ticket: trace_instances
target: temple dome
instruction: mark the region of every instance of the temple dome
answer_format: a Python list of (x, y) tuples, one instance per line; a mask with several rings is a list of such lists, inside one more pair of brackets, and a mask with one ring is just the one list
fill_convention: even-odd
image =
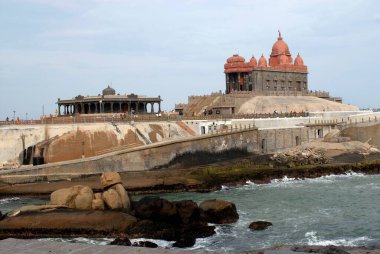
[(303, 66), (304, 64), (303, 60), (299, 53), (298, 54), (294, 61), (294, 65), (299, 66)]
[(267, 61), (263, 55), (263, 53), (259, 60), (258, 65), (260, 67), (267, 67)]
[(257, 66), (257, 61), (255, 57), (253, 55), (252, 58), (251, 58), (249, 63), (247, 64), (252, 67), (254, 66)]
[(108, 85), (108, 87), (104, 89), (103, 88), (102, 94), (105, 95), (115, 95), (116, 93), (116, 91)]
[(281, 34), (279, 31), (279, 35), (278, 39), (274, 44), (272, 48), (272, 51), (271, 56), (275, 56), (284, 54), (289, 56), (291, 55), (289, 49), (288, 45), (284, 42), (281, 36)]
[(234, 55), (230, 57), (227, 59), (227, 63), (239, 62), (243, 62), (244, 64), (245, 60), (245, 59), (237, 54), (234, 54)]

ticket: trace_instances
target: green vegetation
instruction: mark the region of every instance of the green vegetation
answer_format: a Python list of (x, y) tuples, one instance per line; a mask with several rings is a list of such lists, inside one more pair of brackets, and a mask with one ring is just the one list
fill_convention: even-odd
[(347, 164), (329, 164), (314, 166), (316, 165), (305, 165), (292, 168), (284, 167), (273, 167), (269, 165), (261, 164), (256, 164), (250, 160), (242, 160), (233, 165), (225, 166), (210, 166), (196, 169), (191, 171), (189, 176), (201, 182), (204, 189), (211, 189), (219, 187), (223, 184), (236, 184), (243, 183), (249, 180), (258, 183), (268, 183), (273, 179), (282, 179), (284, 176), (301, 179), (306, 178), (314, 178), (332, 174), (344, 174), (350, 171), (367, 174), (380, 174), (380, 161), (378, 160)]

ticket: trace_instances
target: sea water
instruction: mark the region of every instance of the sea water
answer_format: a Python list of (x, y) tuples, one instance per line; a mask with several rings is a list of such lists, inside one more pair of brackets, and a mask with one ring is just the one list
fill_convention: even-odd
[[(221, 199), (230, 201), (235, 203), (240, 217), (237, 223), (226, 225), (216, 225), (216, 234), (210, 237), (197, 240), (195, 246), (189, 249), (201, 250), (242, 251), (269, 247), (279, 245), (292, 245), (296, 244), (309, 245), (332, 245), (359, 246), (380, 246), (380, 175), (364, 175), (352, 173), (344, 175), (333, 175), (314, 179), (298, 180), (285, 177), (279, 180), (274, 180), (270, 184), (258, 185), (248, 181), (244, 186), (236, 187), (223, 187), (222, 190), (210, 193), (176, 193), (160, 194), (161, 197), (170, 200), (192, 199), (198, 203), (208, 199)], [(6, 212), (24, 204), (46, 203), (46, 200), (19, 198), (0, 199), (0, 211)], [(273, 226), (263, 231), (251, 231), (248, 227), (251, 222), (261, 220), (273, 222)], [(76, 238), (72, 239), (59, 239), (60, 241), (81, 242), (87, 242), (95, 244), (106, 244), (113, 240), (108, 238), (100, 239)], [(164, 247), (170, 246), (171, 242), (161, 241), (153, 241)]]

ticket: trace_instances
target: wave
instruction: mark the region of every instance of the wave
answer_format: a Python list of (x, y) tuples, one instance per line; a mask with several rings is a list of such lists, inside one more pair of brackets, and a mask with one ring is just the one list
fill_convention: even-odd
[(18, 197), (14, 197), (12, 198), (8, 198), (0, 199), (0, 205), (11, 203), (19, 201), (21, 199)]
[(331, 240), (321, 239), (321, 238), (317, 236), (317, 232), (315, 231), (310, 231), (305, 234), (305, 238), (306, 237), (308, 242), (306, 243), (309, 245), (315, 245), (326, 246), (330, 245), (339, 246), (348, 246), (352, 247), (365, 245), (367, 243), (374, 240), (366, 236), (351, 238), (343, 239), (345, 238), (335, 239), (329, 239)]
[(256, 184), (250, 180), (246, 181), (246, 184), (242, 187), (245, 188), (264, 186), (275, 187), (298, 183), (302, 184), (303, 183), (329, 183), (334, 182), (341, 179), (345, 179), (355, 177), (368, 177), (367, 175), (360, 173), (356, 173), (352, 171), (348, 171), (344, 174), (335, 175), (337, 174), (335, 174), (327, 175), (316, 178), (294, 178), (286, 176), (280, 179), (275, 179), (271, 180), (271, 182), (267, 184)]

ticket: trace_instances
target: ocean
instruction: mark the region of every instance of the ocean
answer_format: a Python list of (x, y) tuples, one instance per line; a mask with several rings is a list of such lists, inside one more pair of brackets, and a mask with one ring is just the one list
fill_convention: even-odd
[[(312, 179), (298, 180), (285, 177), (279, 180), (275, 180), (268, 184), (260, 185), (249, 182), (242, 186), (236, 187), (224, 187), (219, 191), (208, 193), (176, 193), (158, 194), (163, 198), (170, 200), (192, 199), (198, 203), (208, 199), (221, 199), (230, 201), (235, 203), (240, 217), (237, 223), (226, 225), (216, 225), (216, 235), (206, 238), (198, 239), (192, 249), (196, 250), (241, 251), (264, 248), (281, 245), (292, 245), (296, 244), (309, 245), (332, 245), (359, 246), (380, 246), (380, 175), (365, 175), (353, 173), (348, 173), (344, 175), (333, 175)], [(29, 198), (14, 197), (0, 199), (0, 209), (3, 213), (27, 204), (44, 204), (48, 200)], [(76, 238), (72, 239), (40, 239), (45, 240), (76, 242), (85, 242), (93, 244), (106, 244), (114, 239), (108, 238), (97, 239)], [(272, 222), (273, 226), (263, 231), (252, 231), (247, 227), (252, 221), (264, 220)], [(169, 247), (173, 242), (151, 240), (163, 247)], [(133, 242), (142, 239), (132, 239)], [(137, 195), (136, 200), (142, 197)]]

